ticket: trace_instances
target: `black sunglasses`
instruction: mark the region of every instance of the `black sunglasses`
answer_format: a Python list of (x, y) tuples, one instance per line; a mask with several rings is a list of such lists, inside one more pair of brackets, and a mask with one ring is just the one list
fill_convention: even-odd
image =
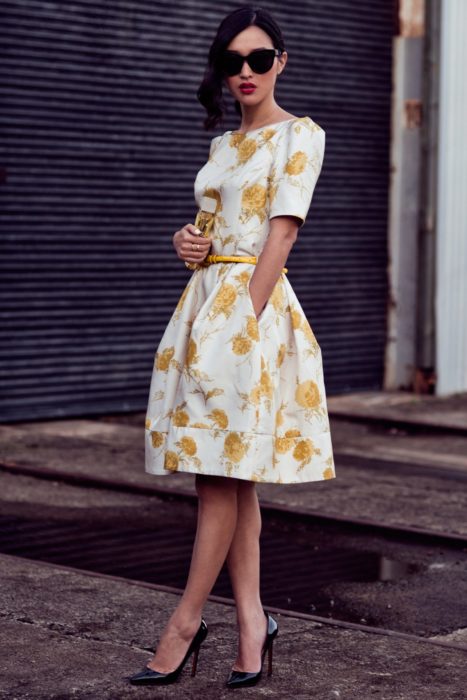
[(252, 70), (252, 71), (258, 74), (263, 74), (269, 71), (272, 67), (276, 56), (280, 56), (283, 52), (281, 49), (260, 49), (254, 50), (247, 56), (243, 56), (237, 52), (226, 50), (224, 51), (220, 60), (220, 66), (224, 74), (231, 77), (241, 72), (245, 59)]

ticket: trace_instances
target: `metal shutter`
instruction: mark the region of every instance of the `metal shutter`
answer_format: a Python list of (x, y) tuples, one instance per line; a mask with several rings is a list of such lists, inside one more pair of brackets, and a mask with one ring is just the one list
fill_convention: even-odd
[[(218, 23), (231, 8), (229, 3), (77, 0), (70, 4), (27, 0), (3, 1), (0, 33), (2, 58), (1, 167), (1, 379), (0, 420), (64, 417), (145, 409), (155, 349), (190, 274), (171, 246), (174, 231), (194, 219), (193, 181), (197, 171), (206, 161), (209, 142), (216, 133), (239, 126), (234, 110), (222, 131), (206, 133), (202, 127), (203, 112), (194, 95), (204, 69), (206, 55)], [(288, 67), (277, 83), (276, 101), (298, 116), (308, 114), (327, 130), (326, 160), (307, 221), (288, 260), (289, 277), (323, 350), (328, 392), (381, 387), (386, 308), (386, 243), (391, 72), (392, 11), (390, 4), (359, 0), (322, 0), (295, 3), (291, 12), (280, 2), (267, 3), (282, 27), (289, 55)]]

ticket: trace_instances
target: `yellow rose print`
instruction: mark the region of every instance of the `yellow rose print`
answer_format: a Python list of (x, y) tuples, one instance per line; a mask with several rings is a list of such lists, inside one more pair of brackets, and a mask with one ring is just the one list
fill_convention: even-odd
[(284, 405), (282, 404), (281, 406), (276, 412), (275, 426), (275, 430), (284, 424), (284, 420), (283, 411)]
[(276, 178), (276, 173), (275, 168), (273, 168), (269, 177), (268, 178), (267, 193), (267, 197), (269, 201), (270, 205), (274, 202), (278, 189), (279, 184)]
[(266, 129), (262, 131), (261, 134), (264, 140), (267, 141), (269, 140), (277, 133), (275, 129)]
[(178, 457), (176, 453), (172, 451), (166, 451), (164, 459), (164, 469), (171, 471), (178, 471), (179, 462)]
[(219, 428), (226, 429), (228, 426), (228, 417), (225, 411), (221, 409), (214, 409), (207, 417), (211, 419)]
[(302, 151), (297, 151), (289, 158), (285, 166), (284, 171), (289, 175), (298, 175), (304, 171), (307, 165), (307, 159), (306, 154)]
[(257, 384), (251, 391), (249, 396), (251, 401), (254, 405), (258, 405), (260, 401), (261, 397), (261, 388), (260, 384)]
[(242, 142), (245, 138), (245, 135), (239, 132), (233, 132), (230, 138), (229, 144), (231, 148), (236, 149), (237, 149)]
[(257, 216), (260, 222), (265, 221), (266, 215), (267, 191), (263, 185), (259, 184), (255, 184), (244, 188), (241, 201), (242, 209), (242, 215), (240, 219), (241, 223), (245, 223), (251, 218)]
[(335, 476), (334, 471), (331, 467), (326, 467), (323, 472), (323, 479), (330, 479), (334, 477)]
[(217, 293), (212, 305), (212, 308), (209, 315), (212, 319), (222, 314), (227, 318), (229, 318), (233, 311), (238, 296), (237, 291), (234, 285), (224, 282)]
[(296, 445), (293, 454), (294, 459), (302, 462), (310, 459), (310, 458), (313, 453), (312, 444), (310, 439), (305, 439), (299, 441)]
[(277, 437), (275, 440), (275, 447), (276, 451), (283, 454), (291, 450), (295, 443), (293, 439), (284, 437)]
[(246, 448), (244, 443), (241, 437), (238, 432), (230, 432), (226, 437), (224, 441), (224, 452), (227, 457), (233, 462), (238, 463), (244, 457)]
[(247, 270), (242, 271), (242, 272), (235, 276), (235, 278), (240, 284), (241, 285), (245, 287), (249, 282), (251, 278), (251, 273)]
[(312, 440), (308, 438), (298, 441), (292, 454), (295, 460), (299, 462), (298, 471), (303, 470), (307, 465), (311, 463), (315, 455), (320, 455), (322, 451), (315, 447)]
[(292, 322), (292, 326), (294, 330), (300, 328), (302, 324), (302, 315), (298, 310), (292, 309), (290, 313)]
[(197, 353), (197, 345), (195, 341), (191, 338), (189, 339), (186, 357), (186, 364), (189, 366), (196, 364), (199, 360)]
[(296, 389), (295, 396), (297, 403), (305, 408), (309, 408), (311, 409), (316, 407), (320, 404), (321, 398), (317, 384), (312, 380), (307, 380), (298, 384)]
[(283, 363), (286, 351), (286, 345), (282, 343), (279, 348), (277, 354), (277, 367), (280, 367)]
[(258, 322), (255, 316), (247, 316), (247, 323), (246, 330), (249, 337), (253, 340), (258, 341), (260, 338), (258, 328)]
[(264, 396), (268, 398), (273, 398), (273, 387), (270, 372), (266, 369), (261, 372), (260, 387), (260, 393)]
[(246, 337), (241, 333), (234, 335), (231, 343), (233, 352), (237, 355), (245, 355), (251, 351), (252, 343), (250, 339)]
[(285, 312), (285, 297), (283, 283), (281, 279), (279, 279), (274, 288), (269, 300), (273, 307), (276, 312), (283, 315)]
[(170, 347), (161, 352), (159, 351), (156, 353), (155, 366), (156, 370), (167, 372), (169, 368), (171, 360), (175, 352), (174, 347)]
[(243, 164), (251, 158), (255, 153), (257, 148), (256, 143), (253, 139), (245, 138), (240, 141), (237, 147), (237, 164)]
[(313, 332), (309, 323), (306, 321), (302, 324), (301, 328), (309, 345), (310, 351), (312, 355), (317, 355), (320, 351), (320, 347)]
[(192, 437), (184, 436), (180, 442), (181, 448), (187, 455), (191, 456), (195, 454), (197, 450), (197, 446), (195, 441)]
[(183, 427), (188, 425), (189, 421), (189, 416), (188, 412), (178, 407), (172, 415), (172, 422), (175, 426), (179, 427)]
[(164, 437), (163, 433), (156, 431), (152, 431), (151, 434), (152, 445), (155, 449), (156, 448), (160, 447), (164, 442)]

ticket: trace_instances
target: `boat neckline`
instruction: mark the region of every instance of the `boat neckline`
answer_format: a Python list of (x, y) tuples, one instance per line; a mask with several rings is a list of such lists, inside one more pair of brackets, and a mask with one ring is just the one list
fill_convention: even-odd
[(308, 118), (308, 115), (305, 115), (301, 117), (295, 117), (285, 120), (283, 120), (268, 124), (243, 132), (239, 130), (230, 130), (225, 133), (229, 134), (237, 134), (246, 135), (262, 129), (266, 129), (275, 126), (279, 124), (286, 123), (297, 120), (302, 120)]

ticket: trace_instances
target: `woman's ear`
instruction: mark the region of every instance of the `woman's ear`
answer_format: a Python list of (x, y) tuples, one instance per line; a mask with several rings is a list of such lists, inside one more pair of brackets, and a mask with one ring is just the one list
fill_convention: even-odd
[(284, 51), (278, 59), (280, 66), (277, 73), (278, 76), (282, 73), (285, 68), (286, 62), (287, 64), (288, 55), (286, 51)]

